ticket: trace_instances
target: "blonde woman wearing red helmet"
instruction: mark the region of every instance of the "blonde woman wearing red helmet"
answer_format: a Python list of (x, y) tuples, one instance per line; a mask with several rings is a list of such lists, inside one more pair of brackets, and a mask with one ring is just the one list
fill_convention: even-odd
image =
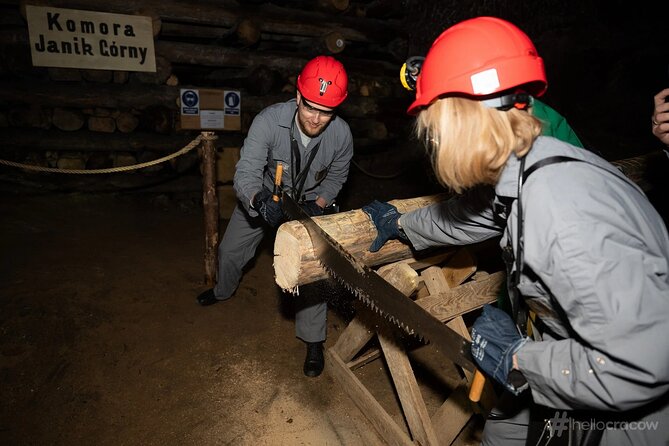
[[(281, 180), (283, 193), (289, 193), (309, 215), (320, 215), (332, 204), (347, 179), (353, 152), (353, 139), (348, 125), (336, 112), (347, 96), (348, 76), (342, 64), (331, 56), (318, 56), (308, 62), (298, 76), (296, 98), (267, 107), (255, 117), (242, 147), (234, 178), (234, 187), (239, 201), (231, 217), (218, 249), (218, 273), (216, 286), (200, 294), (197, 299), (200, 305), (207, 306), (230, 299), (240, 283), (244, 266), (252, 259), (260, 242), (267, 233), (272, 233), (285, 219), (280, 200), (274, 200), (274, 185), (278, 169), (282, 169)], [(307, 344), (307, 353), (303, 368), (305, 375), (312, 377), (320, 375), (324, 367), (323, 346), (326, 336), (326, 304), (302, 291), (296, 312), (296, 336)]]
[[(451, 200), (401, 215), (393, 205), (376, 201), (364, 207), (379, 232), (370, 250), (379, 250), (388, 239), (399, 238), (419, 250), (437, 246), (471, 244), (498, 236), (507, 267), (511, 310), (508, 314), (495, 306), (486, 306), (472, 327), (472, 355), (479, 368), (496, 383), (500, 392), (497, 407), (487, 416), (483, 445), (567, 444), (651, 446), (669, 443), (669, 350), (664, 343), (669, 336), (669, 236), (662, 220), (641, 190), (610, 163), (590, 152), (551, 137), (541, 136), (543, 123), (526, 111), (532, 96), (542, 96), (547, 86), (543, 62), (530, 39), (517, 26), (498, 18), (480, 17), (461, 22), (443, 32), (433, 43), (416, 78), (416, 98), (407, 112), (416, 116), (417, 135), (428, 144), (437, 178), (456, 194)], [(533, 339), (527, 337), (526, 325), (532, 324)], [(527, 321), (528, 310), (537, 315), (536, 320)]]

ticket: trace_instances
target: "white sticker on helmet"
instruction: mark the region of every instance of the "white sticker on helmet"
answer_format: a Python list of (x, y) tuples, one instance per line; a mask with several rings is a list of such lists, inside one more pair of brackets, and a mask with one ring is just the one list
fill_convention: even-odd
[(489, 69), (475, 74), (470, 77), (474, 94), (486, 95), (495, 92), (500, 87), (500, 83), (497, 72), (495, 68)]

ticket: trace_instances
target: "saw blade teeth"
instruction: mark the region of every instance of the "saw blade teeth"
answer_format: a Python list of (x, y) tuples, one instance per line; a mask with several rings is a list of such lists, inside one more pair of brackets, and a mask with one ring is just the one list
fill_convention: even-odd
[(409, 335), (416, 337), (420, 342), (427, 343), (424, 337), (419, 335), (410, 327), (396, 317), (390, 314), (385, 312), (379, 308), (375, 301), (368, 296), (363, 290), (352, 286), (338, 275), (323, 262), (319, 258), (319, 263), (327, 273), (343, 286), (346, 290), (350, 292), (368, 308), (372, 311), (403, 331)]

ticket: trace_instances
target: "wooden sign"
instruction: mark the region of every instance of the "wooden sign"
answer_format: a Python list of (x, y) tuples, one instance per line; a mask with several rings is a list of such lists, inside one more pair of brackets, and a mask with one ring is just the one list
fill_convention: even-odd
[(151, 72), (156, 72), (152, 21), (150, 17), (127, 15), (39, 6), (26, 5), (26, 18), (28, 23), (30, 43), (33, 66), (40, 66)]
[(229, 130), (236, 131), (241, 129), (241, 96), (239, 91), (215, 89), (191, 88), (182, 88), (180, 92), (179, 104), (180, 108), (180, 129), (223, 130)]

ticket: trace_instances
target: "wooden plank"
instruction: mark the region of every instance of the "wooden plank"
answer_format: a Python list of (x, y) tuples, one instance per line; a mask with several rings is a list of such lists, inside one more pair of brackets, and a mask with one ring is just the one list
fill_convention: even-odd
[[(462, 317), (459, 316), (445, 323), (447, 326), (467, 340), (471, 341), (471, 337)], [(465, 376), (470, 383), (471, 383), (474, 375), (470, 370), (462, 369)]]
[(463, 247), (456, 252), (454, 256), (450, 258), (447, 265), (442, 268), (447, 283), (449, 288), (453, 288), (461, 284), (475, 273), (477, 269), (476, 260), (467, 248)]
[[(459, 385), (440, 408), (433, 419), (432, 423), (442, 444), (450, 444), (464, 427), (472, 415), (471, 405), (468, 401), (468, 387), (466, 383), (472, 381), (473, 373), (467, 370), (463, 370), (467, 381), (463, 384)], [(436, 267), (426, 268), (421, 275), (431, 295), (439, 295), (447, 292), (457, 286), (473, 274), (476, 270), (476, 262), (467, 249), (460, 249), (449, 261), (444, 268)], [(469, 332), (461, 316), (458, 316), (446, 322), (447, 326), (466, 339), (470, 340)]]
[(367, 343), (374, 336), (374, 332), (368, 328), (368, 327), (365, 323), (361, 321), (359, 317), (355, 317), (341, 334), (332, 348), (343, 362), (349, 362)]
[[(373, 336), (375, 331), (371, 329), (375, 324), (372, 319), (377, 316), (369, 314), (367, 318), (363, 318), (356, 316), (342, 333), (335, 344), (334, 348), (344, 362), (349, 362), (369, 341)], [(410, 296), (416, 289), (418, 282), (418, 277), (416, 272), (405, 264), (399, 263), (387, 265), (379, 269), (379, 274), (392, 285), (405, 295)]]
[(378, 348), (372, 348), (367, 351), (363, 354), (353, 360), (349, 361), (347, 365), (349, 369), (354, 370), (360, 368), (369, 363), (377, 359), (381, 356), (381, 350)]
[(409, 360), (404, 350), (392, 339), (380, 333), (379, 338), (380, 344), (392, 377), (393, 382), (399, 398), (403, 412), (413, 438), (421, 445), (429, 446), (439, 444), (421, 393)]
[(388, 446), (416, 446), (404, 431), (403, 431), (354, 374), (339, 357), (334, 349), (331, 348), (326, 351), (326, 359), (328, 363), (327, 369), (334, 379), (339, 382), (342, 387), (374, 427)]
[(475, 282), (471, 281), (450, 290), (435, 295), (431, 295), (417, 300), (416, 303), (440, 320), (445, 321), (452, 319), (479, 308), (488, 303), (492, 303), (496, 301), (498, 292), (504, 281), (506, 275), (502, 272), (497, 272), (490, 275), (483, 280)]
[(414, 253), (411, 257), (404, 259), (400, 260), (394, 263), (405, 263), (415, 270), (419, 271), (428, 267), (440, 264), (444, 262), (456, 253), (455, 249), (444, 248), (444, 250), (439, 253), (428, 256), (417, 256)]
[(437, 266), (433, 266), (426, 269), (422, 271), (421, 276), (429, 292), (429, 295), (437, 295), (443, 292), (447, 291), (451, 288), (448, 284), (445, 276), (441, 268)]
[(450, 445), (457, 437), (472, 416), (471, 404), (468, 399), (468, 383), (463, 379), (462, 382), (455, 388), (451, 394), (433, 415), (431, 421), (441, 445)]

